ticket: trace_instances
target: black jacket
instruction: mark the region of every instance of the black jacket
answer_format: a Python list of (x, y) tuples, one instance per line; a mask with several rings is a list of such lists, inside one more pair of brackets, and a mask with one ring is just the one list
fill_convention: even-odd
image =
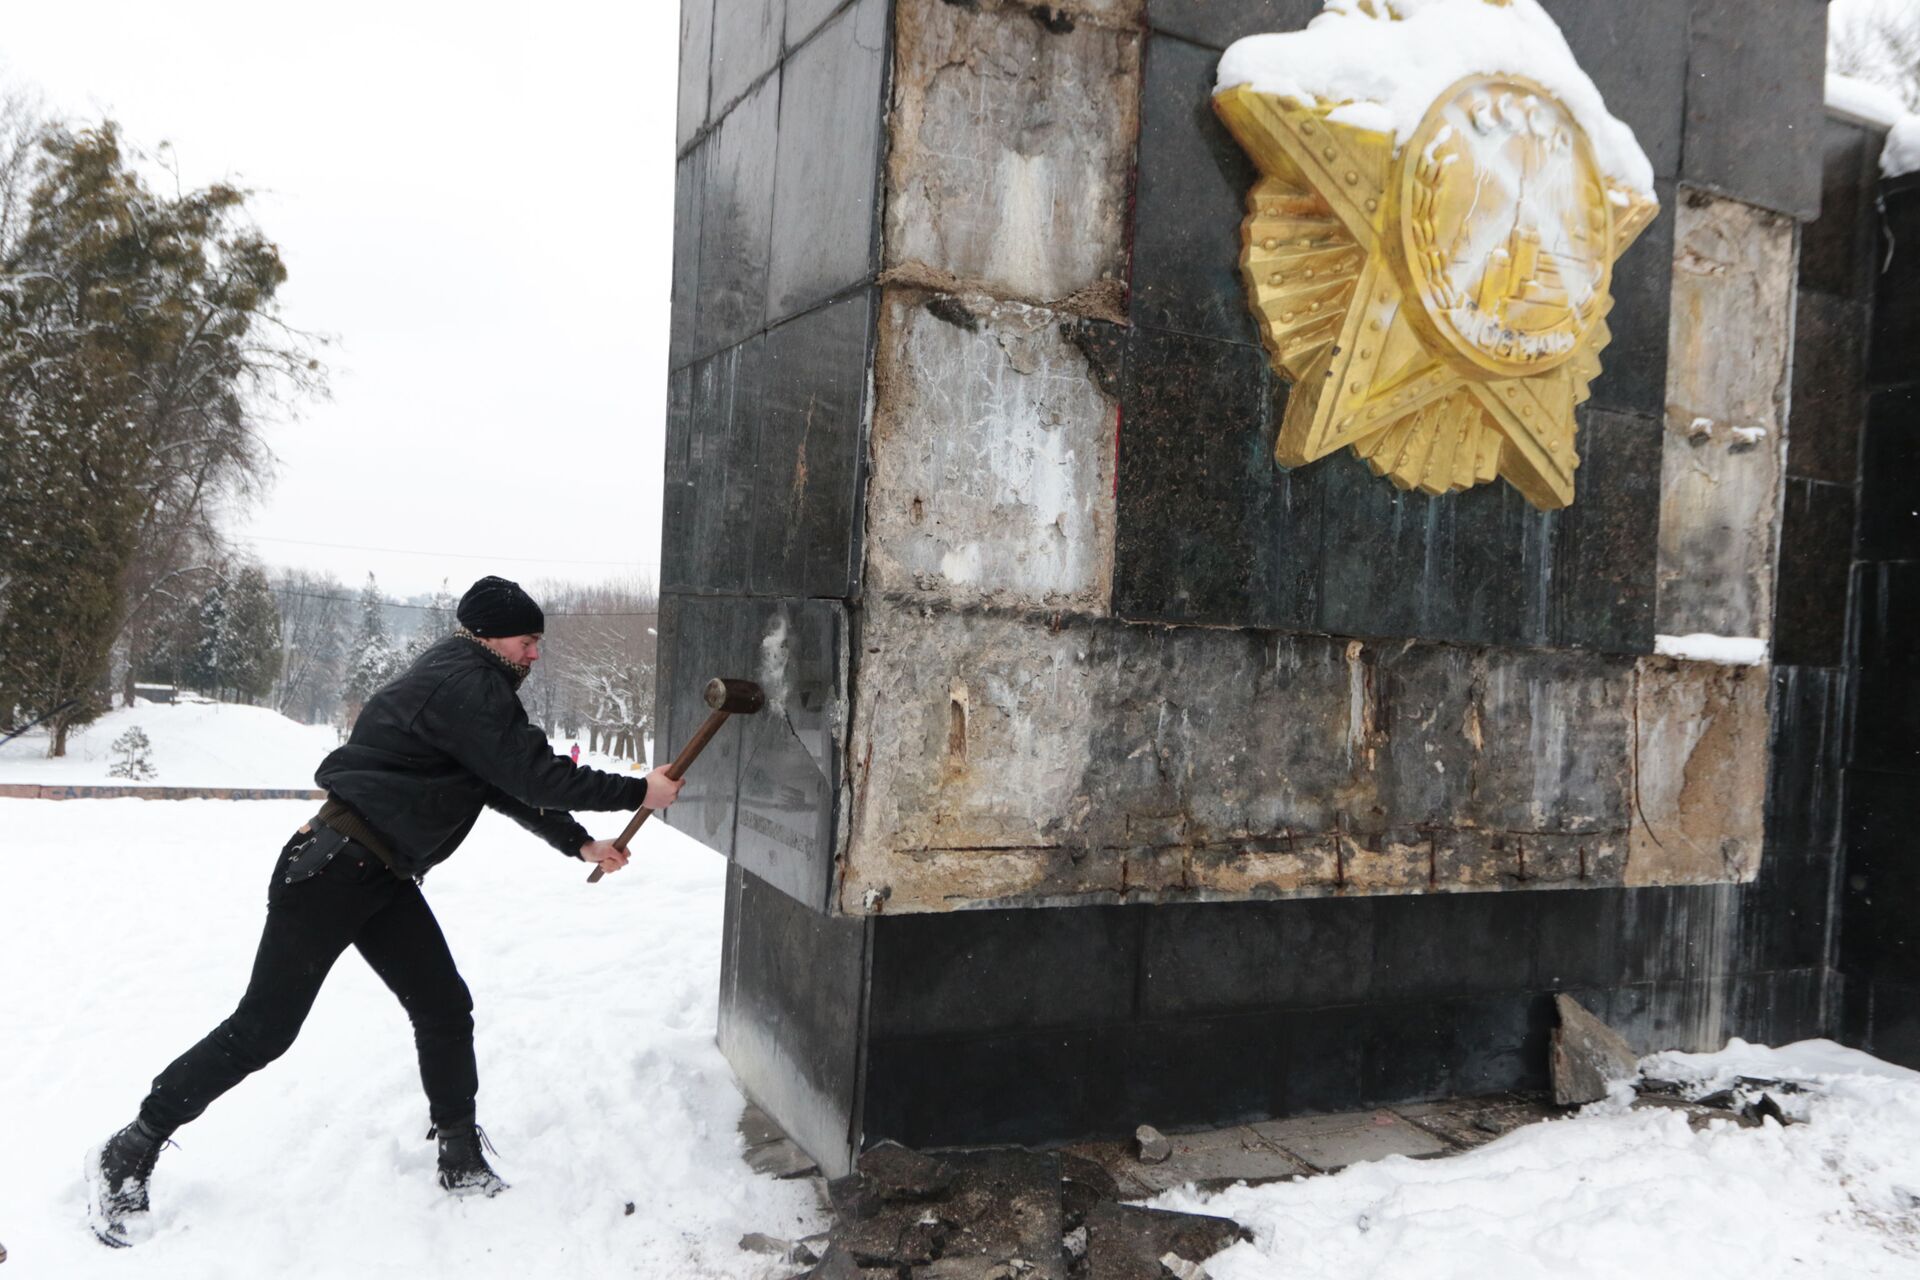
[(646, 780), (582, 767), (553, 752), (544, 734), (531, 724), (518, 697), (514, 679), (502, 661), (472, 639), (454, 635), (433, 645), (399, 676), (367, 699), (346, 744), (327, 755), (316, 772), (316, 781), (382, 837), (399, 872), (416, 877), (451, 855), (472, 828), (484, 804), (510, 817), (571, 857), (592, 837), (566, 810), (633, 810), (645, 804)]

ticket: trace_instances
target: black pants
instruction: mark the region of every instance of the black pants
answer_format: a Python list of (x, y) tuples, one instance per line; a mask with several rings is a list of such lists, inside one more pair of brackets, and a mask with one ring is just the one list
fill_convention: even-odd
[(287, 883), (285, 874), (297, 835), (277, 860), (270, 885), (267, 917), (248, 986), (235, 1012), (156, 1077), (139, 1115), (151, 1126), (166, 1133), (198, 1117), (218, 1097), (291, 1047), (334, 961), (351, 943), (395, 995), (411, 1019), (432, 1123), (443, 1126), (473, 1120), (477, 1087), (471, 998), (434, 917), (415, 882), (397, 877), (358, 845), (348, 844), (312, 878)]

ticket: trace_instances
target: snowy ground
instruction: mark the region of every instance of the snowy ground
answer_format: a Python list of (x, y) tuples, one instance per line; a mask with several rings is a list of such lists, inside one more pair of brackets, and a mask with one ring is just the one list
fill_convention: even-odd
[[(83, 1225), (82, 1151), (130, 1118), (153, 1073), (227, 1014), (243, 985), (263, 914), (266, 875), (286, 834), (313, 810), (308, 802), (0, 800), (0, 1237), (9, 1252), (0, 1280), (136, 1276), (204, 1280), (360, 1276), (759, 1277), (777, 1270), (735, 1246), (747, 1230), (798, 1237), (821, 1227), (807, 1186), (753, 1175), (738, 1157), (740, 1097), (714, 1044), (723, 866), (712, 854), (658, 822), (643, 828), (631, 867), (590, 888), (581, 868), (492, 814), (425, 886), (476, 998), (482, 1117), (512, 1190), (493, 1201), (452, 1201), (439, 1192), (407, 1023), (397, 1004), (354, 954), (342, 957), (295, 1049), (180, 1132), (155, 1175), (155, 1238), (131, 1252), (106, 1251)], [(590, 829), (611, 832), (613, 815), (586, 815)]]
[[(580, 868), (491, 814), (426, 887), (477, 1000), (482, 1115), (512, 1190), (495, 1201), (451, 1202), (437, 1189), (406, 1019), (355, 955), (343, 957), (294, 1050), (182, 1131), (155, 1176), (155, 1237), (130, 1253), (103, 1250), (83, 1225), (82, 1152), (130, 1117), (152, 1074), (228, 1012), (246, 980), (273, 856), (310, 802), (0, 800), (0, 1236), (10, 1255), (0, 1278), (136, 1276), (199, 1280), (364, 1276), (771, 1277), (787, 1270), (735, 1247), (748, 1230), (793, 1237), (824, 1227), (807, 1186), (753, 1175), (740, 1159), (739, 1094), (714, 1044), (723, 864), (670, 827), (648, 824), (629, 869), (590, 889)], [(1257, 1237), (1208, 1263), (1214, 1280), (1412, 1280), (1920, 1276), (1920, 1076), (1820, 1041), (1777, 1051), (1737, 1044), (1713, 1058), (1664, 1055), (1656, 1072), (1715, 1088), (1739, 1074), (1815, 1082), (1782, 1102), (1803, 1124), (1691, 1131), (1681, 1116), (1604, 1104), (1443, 1161), (1384, 1160), (1325, 1178), (1203, 1195), (1177, 1190), (1156, 1203), (1236, 1217)], [(331, 739), (231, 706), (140, 719), (197, 785), (302, 785)], [(43, 781), (34, 757), (0, 756), (0, 782)], [(615, 815), (587, 815), (591, 830), (612, 832)]]
[[(69, 736), (67, 755), (48, 759), (48, 737), (44, 729), (36, 729), (0, 747), (0, 782), (51, 785), (138, 785), (190, 787), (311, 788), (316, 765), (341, 740), (334, 727), (301, 725), (268, 708), (206, 702), (195, 699), (176, 704), (137, 702), (132, 707), (115, 710)], [(110, 746), (123, 732), (138, 725), (152, 742), (148, 757), (156, 775), (141, 782), (110, 776), (109, 769), (120, 757)], [(583, 740), (580, 763), (613, 771), (627, 770), (634, 762), (587, 751)], [(558, 740), (555, 748), (565, 754), (573, 740)]]
[[(283, 788), (311, 788), (315, 766), (340, 740), (333, 727), (301, 725), (268, 708), (200, 702), (158, 704), (136, 701), (134, 706), (113, 711), (70, 735), (65, 757), (47, 758), (48, 738), (44, 728), (32, 731), (0, 747), (0, 783)], [(110, 776), (109, 769), (119, 757), (110, 746), (127, 729), (138, 726), (152, 743), (147, 756), (157, 775), (138, 783)]]
[(1156, 1206), (1227, 1215), (1250, 1227), (1256, 1236), (1207, 1262), (1213, 1280), (1354, 1280), (1467, 1280), (1618, 1280), (1623, 1277), (1735, 1280), (1920, 1276), (1920, 1075), (1822, 1040), (1775, 1050), (1736, 1042), (1716, 1055), (1663, 1054), (1642, 1063), (1652, 1076), (1697, 1080), (1694, 1097), (1745, 1076), (1808, 1081), (1808, 1093), (1776, 1095), (1796, 1124), (1745, 1128), (1722, 1120), (1697, 1133), (1677, 1110), (1629, 1110), (1622, 1099), (1593, 1105), (1574, 1118), (1529, 1126), (1465, 1155), (1426, 1162), (1394, 1157), (1323, 1178), (1201, 1195), (1184, 1188), (1158, 1198)]

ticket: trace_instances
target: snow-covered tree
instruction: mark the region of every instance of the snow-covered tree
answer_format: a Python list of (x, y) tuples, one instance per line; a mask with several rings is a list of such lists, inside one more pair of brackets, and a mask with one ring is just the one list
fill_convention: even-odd
[(392, 640), (385, 618), (385, 605), (373, 574), (369, 573), (359, 597), (359, 626), (346, 657), (346, 680), (343, 696), (347, 721), (351, 723), (369, 696), (389, 681), (399, 671), (401, 657)]

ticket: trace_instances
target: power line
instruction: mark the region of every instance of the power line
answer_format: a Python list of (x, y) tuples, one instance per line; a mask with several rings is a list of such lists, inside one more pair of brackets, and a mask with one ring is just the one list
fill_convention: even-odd
[(598, 560), (463, 553), (357, 545), (272, 537), (248, 534), (241, 536), (253, 541), (262, 541), (320, 548), (478, 560), (604, 566), (643, 567), (640, 561), (633, 560)]
[[(660, 612), (656, 609), (651, 611), (626, 612), (612, 611), (543, 611), (546, 617), (657, 618)], [(270, 584), (270, 590), (276, 595), (343, 603), (357, 603), (360, 597), (307, 592)], [(381, 599), (382, 607), (426, 611), (438, 609), (451, 613), (453, 604), (443, 606), (411, 604)]]

